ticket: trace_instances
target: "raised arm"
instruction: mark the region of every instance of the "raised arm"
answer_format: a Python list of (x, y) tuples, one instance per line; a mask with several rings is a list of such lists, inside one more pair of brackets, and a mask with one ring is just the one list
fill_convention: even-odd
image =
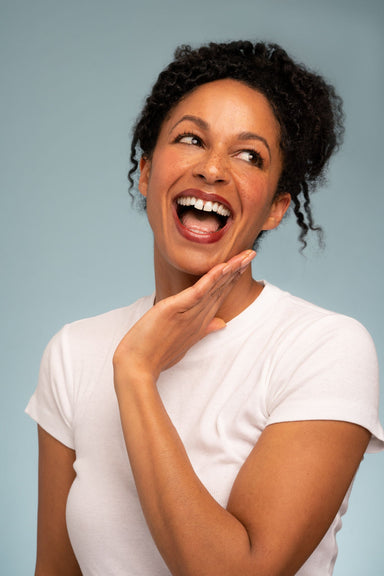
[(179, 360), (190, 346), (207, 332), (222, 325), (219, 320), (212, 321), (223, 297), (235, 280), (240, 264), (235, 260), (228, 269), (217, 267), (193, 287), (175, 297), (159, 302), (124, 338), (116, 351), (114, 361), (115, 385), (127, 449), (143, 511), (157, 546), (174, 576), (263, 576), (294, 575), (319, 543), (335, 517), (360, 462), (369, 440), (369, 432), (353, 424), (330, 421), (299, 422), (276, 424), (267, 427), (237, 476), (226, 510), (222, 508), (207, 491), (194, 472), (182, 443), (162, 404), (156, 386), (159, 373)]
[(38, 430), (39, 444), (39, 485), (38, 508), (37, 555), (35, 576), (81, 576), (81, 572), (71, 546), (66, 526), (65, 513), (67, 497), (75, 475), (73, 465), (75, 458), (75, 452), (58, 441), (39, 426)]

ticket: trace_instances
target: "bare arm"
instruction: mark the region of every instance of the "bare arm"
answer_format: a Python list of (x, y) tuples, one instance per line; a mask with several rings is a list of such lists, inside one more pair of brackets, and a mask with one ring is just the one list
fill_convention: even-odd
[(155, 542), (174, 576), (280, 576), (293, 576), (319, 543), (333, 520), (356, 471), (369, 440), (369, 433), (361, 427), (343, 422), (323, 421), (285, 423), (268, 426), (239, 473), (234, 484), (227, 508), (222, 508), (211, 496), (195, 474), (181, 441), (166, 412), (156, 389), (156, 381), (161, 370), (174, 364), (190, 346), (213, 327), (210, 323), (225, 292), (235, 280), (237, 265), (230, 272), (215, 269), (191, 289), (154, 307), (121, 342), (114, 357), (115, 383), (127, 449), (142, 507)]
[(39, 426), (38, 430), (39, 444), (39, 490), (37, 546), (37, 556), (35, 576), (81, 576), (81, 572), (71, 546), (68, 535), (65, 518), (65, 512), (67, 497), (75, 475), (73, 465), (75, 458), (75, 452), (58, 441)]

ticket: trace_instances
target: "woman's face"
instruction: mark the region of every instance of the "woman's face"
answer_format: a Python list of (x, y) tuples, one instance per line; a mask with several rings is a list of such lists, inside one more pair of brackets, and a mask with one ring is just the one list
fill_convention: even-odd
[(274, 198), (282, 167), (282, 159), (279, 143), (279, 125), (266, 98), (253, 89), (231, 78), (203, 84), (179, 102), (163, 123), (152, 158), (141, 160), (139, 190), (147, 198), (147, 213), (154, 235), (156, 257), (161, 259), (162, 263), (190, 274), (201, 275), (217, 263), (225, 261), (241, 251), (252, 247), (260, 231), (275, 228), (280, 222), (289, 205), (290, 197), (287, 193)]

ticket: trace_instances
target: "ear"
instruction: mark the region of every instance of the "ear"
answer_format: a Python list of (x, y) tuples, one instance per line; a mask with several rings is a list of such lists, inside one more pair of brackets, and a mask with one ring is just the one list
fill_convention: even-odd
[(284, 193), (278, 195), (274, 200), (271, 206), (269, 214), (263, 226), (262, 230), (271, 230), (275, 228), (279, 225), (287, 210), (290, 204), (291, 198), (290, 193)]
[(138, 188), (141, 194), (145, 197), (147, 196), (147, 191), (149, 179), (150, 178), (151, 162), (146, 156), (142, 156), (139, 163), (140, 173), (138, 184)]

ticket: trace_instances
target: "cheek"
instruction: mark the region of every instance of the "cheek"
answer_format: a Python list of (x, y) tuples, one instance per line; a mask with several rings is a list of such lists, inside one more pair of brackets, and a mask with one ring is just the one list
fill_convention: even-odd
[(268, 179), (264, 175), (259, 173), (258, 175), (250, 177), (246, 175), (239, 179), (238, 180), (238, 188), (241, 192), (242, 203), (245, 209), (253, 210), (258, 207), (260, 208), (267, 200), (274, 195), (270, 193)]
[(269, 178), (261, 177), (248, 179), (247, 184), (242, 189), (242, 205), (243, 215), (246, 219), (245, 228), (253, 234), (257, 235), (264, 225), (269, 216), (275, 192), (275, 188), (270, 185)]
[(172, 185), (178, 178), (183, 168), (182, 162), (172, 154), (164, 154), (160, 160), (160, 158), (153, 162), (150, 181), (148, 189), (148, 194), (152, 193), (156, 195), (164, 195)]

